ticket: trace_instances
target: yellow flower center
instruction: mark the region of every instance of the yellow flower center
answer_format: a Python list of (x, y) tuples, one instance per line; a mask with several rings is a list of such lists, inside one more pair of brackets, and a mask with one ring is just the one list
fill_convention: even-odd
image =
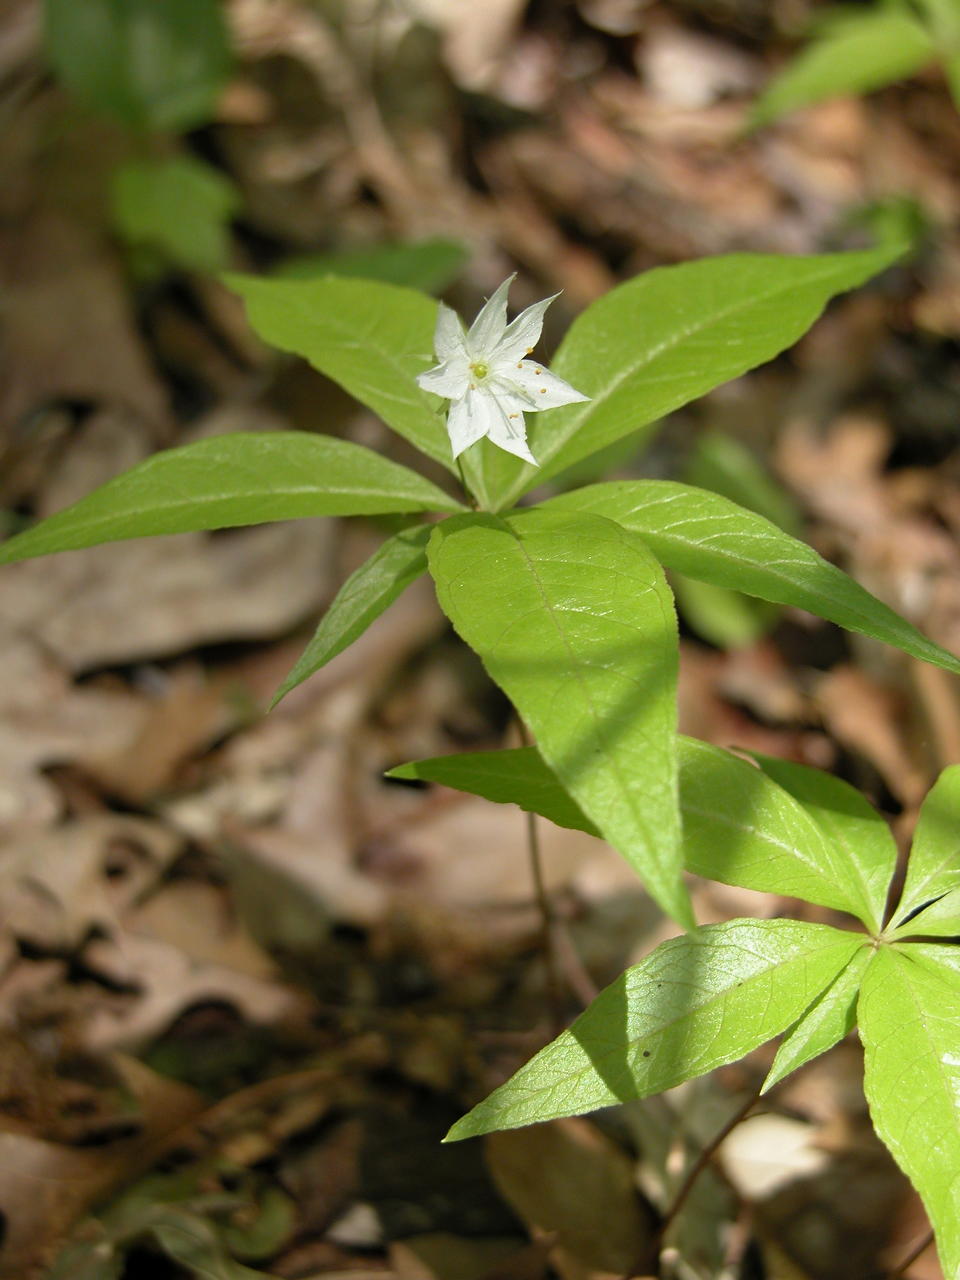
[(476, 378), (481, 380), (487, 377), (489, 373), (489, 367), (485, 362), (479, 361), (474, 363), (470, 367), (472, 372)]

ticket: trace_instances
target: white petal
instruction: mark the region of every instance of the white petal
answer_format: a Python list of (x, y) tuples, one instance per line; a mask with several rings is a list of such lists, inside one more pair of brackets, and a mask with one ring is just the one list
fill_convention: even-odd
[(457, 354), (443, 363), (418, 375), (416, 379), (418, 385), (424, 390), (449, 399), (458, 400), (465, 395), (469, 387), (471, 375), (465, 356)]
[(562, 406), (568, 404), (588, 401), (590, 397), (584, 395), (557, 376), (534, 361), (525, 360), (518, 362), (510, 371), (498, 372), (493, 382), (505, 392), (521, 398), (527, 410), (538, 411)]
[(516, 363), (535, 347), (541, 336), (544, 313), (552, 302), (560, 294), (555, 294), (530, 306), (520, 313), (507, 327), (491, 358), (491, 363), (496, 367), (503, 363)]
[(457, 354), (466, 355), (463, 324), (456, 312), (441, 302), (438, 311), (434, 340), (434, 351), (437, 359), (442, 363)]
[(526, 436), (526, 426), (522, 411), (510, 409), (499, 397), (488, 396), (489, 403), (495, 407), (496, 412), (490, 414), (491, 421), (486, 434), (493, 444), (518, 457), (536, 465), (536, 461), (528, 446)]
[(451, 442), (454, 459), (478, 440), (489, 433), (492, 424), (499, 421), (500, 415), (494, 400), (489, 394), (471, 388), (462, 399), (451, 404), (447, 419), (447, 429)]
[(507, 300), (509, 289), (515, 277), (515, 272), (501, 283), (482, 308), (470, 328), (466, 336), (466, 345), (475, 360), (488, 360), (503, 336), (506, 326)]

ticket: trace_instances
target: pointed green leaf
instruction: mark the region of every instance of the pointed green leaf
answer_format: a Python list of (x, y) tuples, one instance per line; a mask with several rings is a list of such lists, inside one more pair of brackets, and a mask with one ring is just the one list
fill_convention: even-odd
[(960, 888), (956, 888), (937, 899), (892, 932), (890, 937), (939, 937), (960, 939)]
[(924, 661), (960, 673), (960, 660), (940, 647), (804, 543), (788, 535), (767, 520), (715, 494), (670, 481), (628, 481), (594, 485), (544, 502), (543, 509), (584, 511), (602, 515), (639, 534), (665, 567), (717, 585), (736, 589), (765, 600), (804, 609), (850, 630), (878, 639)]
[(849, 962), (842, 968), (833, 981), (814, 1001), (784, 1037), (761, 1090), (763, 1095), (789, 1074), (830, 1049), (847, 1035), (855, 1027), (857, 1002), (861, 981), (874, 953), (869, 943), (864, 940)]
[[(870, 912), (861, 902), (857, 869), (848, 865), (845, 847), (832, 845), (805, 807), (757, 768), (721, 748), (679, 736), (679, 800), (683, 826), (683, 863), (689, 871), (721, 882), (750, 889), (789, 895), (856, 915)], [(514, 803), (564, 826), (600, 836), (600, 832), (561, 785), (557, 777), (533, 747), (514, 750), (447, 756), (400, 766), (389, 775), (433, 781), (502, 803)]]
[(960, 764), (945, 768), (926, 797), (921, 808), (910, 851), (904, 888), (895, 915), (899, 927), (903, 926), (909, 916), (922, 906), (960, 886)]
[(287, 693), (320, 669), (357, 639), (409, 585), (427, 569), (426, 547), (432, 530), (430, 526), (417, 526), (402, 531), (390, 538), (361, 566), (345, 582), (322, 618), (311, 641), (274, 696), (271, 707), (275, 706)]
[(575, 1023), (450, 1129), (447, 1141), (584, 1112), (658, 1093), (742, 1056), (794, 1023), (860, 946), (859, 937), (824, 926), (788, 920), (735, 920), (668, 941), (606, 988)]
[(250, 324), (263, 340), (280, 349), (305, 358), (312, 366), (341, 386), (427, 455), (453, 472), (454, 463), (439, 400), (420, 390), (414, 378), (431, 364), (437, 303), (414, 289), (366, 279), (331, 276), (305, 280), (281, 280), (231, 274), (225, 277), (227, 284), (244, 299)]
[(429, 546), (429, 560), (440, 603), (462, 638), (479, 654), (493, 679), (505, 690), (535, 734), (542, 755), (605, 838), (631, 862), (662, 907), (685, 925), (692, 920), (681, 878), (676, 752), (677, 634), (671, 596), (659, 566), (639, 539), (602, 518), (534, 510), (505, 517), (465, 516), (437, 525)]
[(765, 91), (751, 112), (751, 125), (761, 126), (795, 109), (833, 97), (864, 94), (909, 76), (933, 59), (935, 50), (931, 37), (921, 24), (905, 13), (887, 9), (832, 21), (823, 33), (796, 57)]
[[(960, 1276), (960, 1008), (960, 975), (949, 962), (958, 948), (941, 945), (899, 944), (878, 949), (863, 981), (857, 1016), (865, 1053), (865, 1089), (874, 1126), (922, 1198), (935, 1231), (944, 1277)], [(948, 963), (936, 963), (940, 953)]]
[(883, 921), (887, 898), (897, 861), (897, 846), (887, 822), (857, 790), (842, 780), (820, 770), (751, 751), (752, 756), (768, 776), (800, 802), (835, 847), (842, 852), (842, 863), (836, 863), (836, 873), (844, 877), (852, 895), (860, 904), (859, 916), (874, 932), (878, 932)]
[(732, 754), (698, 740), (687, 740), (682, 755), (681, 794), (687, 869), (720, 882), (796, 897), (852, 914), (871, 927), (871, 902), (865, 898), (858, 867), (850, 864), (848, 848), (833, 841), (806, 806), (753, 765)]
[(550, 367), (592, 400), (530, 416), (528, 423), (531, 444), (539, 469), (499, 453), (491, 487), (501, 509), (513, 504), (520, 495), (583, 458), (660, 420), (664, 415), (770, 359), (792, 345), (815, 321), (831, 297), (859, 285), (897, 259), (903, 248), (887, 246), (873, 251), (807, 257), (737, 254), (653, 269), (611, 290), (588, 307), (571, 326)]
[(462, 511), (458, 503), (421, 476), (358, 445), (337, 439), (298, 432), (275, 432), (222, 435), (156, 454), (64, 510), (0, 545), (0, 564), (130, 538), (257, 524), (300, 517), (373, 514), (430, 510)]
[[(394, 430), (448, 470), (457, 473), (446, 425), (446, 403), (419, 388), (414, 379), (434, 363), (433, 344), (438, 308), (436, 301), (413, 289), (369, 279), (328, 276), (322, 279), (288, 280), (231, 275), (225, 281), (244, 299), (250, 324), (265, 341), (286, 352), (299, 355), (383, 419)], [(461, 459), (468, 484), (482, 507), (491, 505), (485, 477), (485, 454), (472, 449)]]
[(500, 803), (515, 803), (525, 811), (535, 813), (565, 828), (583, 831), (599, 838), (599, 831), (562, 787), (557, 777), (534, 747), (454, 754), (406, 763), (389, 770), (386, 777), (432, 782)]

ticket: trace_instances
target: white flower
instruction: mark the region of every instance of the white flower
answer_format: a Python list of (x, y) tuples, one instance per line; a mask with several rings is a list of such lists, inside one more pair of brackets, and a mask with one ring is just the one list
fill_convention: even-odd
[(420, 388), (452, 401), (446, 422), (455, 459), (484, 435), (501, 448), (535, 465), (536, 461), (527, 445), (524, 413), (544, 410), (590, 399), (539, 364), (525, 357), (532, 351), (541, 334), (544, 313), (557, 294), (527, 308), (508, 325), (506, 319), (508, 290), (515, 276), (511, 275), (500, 285), (481, 310), (468, 332), (456, 312), (440, 303), (433, 348), (440, 364), (416, 377)]

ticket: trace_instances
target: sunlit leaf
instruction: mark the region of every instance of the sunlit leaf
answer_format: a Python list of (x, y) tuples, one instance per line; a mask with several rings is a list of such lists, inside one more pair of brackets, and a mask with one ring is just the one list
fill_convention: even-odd
[(870, 944), (864, 939), (859, 949), (833, 981), (816, 999), (784, 1037), (760, 1093), (765, 1093), (789, 1074), (830, 1049), (852, 1031), (856, 1021), (857, 1002), (861, 981), (873, 954)]
[(666, 414), (773, 357), (793, 344), (814, 322), (832, 296), (858, 286), (895, 260), (904, 251), (900, 245), (865, 252), (805, 257), (742, 254), (710, 258), (651, 270), (617, 287), (590, 305), (572, 325), (551, 364), (552, 370), (592, 400), (530, 416), (530, 443), (540, 465), (538, 469), (499, 452), (490, 465), (490, 488), (500, 508), (509, 507), (522, 494), (585, 457), (658, 421)]
[[(872, 925), (870, 902), (864, 900), (860, 872), (843, 843), (833, 843), (802, 804), (759, 770), (737, 756), (704, 742), (679, 736), (679, 805), (683, 822), (683, 861), (687, 870), (721, 882), (759, 891), (785, 894), (864, 917)], [(533, 747), (447, 756), (405, 764), (390, 771), (390, 776), (432, 781), (503, 803), (514, 803), (564, 826), (597, 835), (601, 833), (562, 787), (557, 777)]]
[(789, 1027), (833, 980), (862, 943), (859, 937), (821, 925), (785, 920), (735, 920), (668, 941), (606, 988), (570, 1027), (451, 1128), (448, 1141), (584, 1112), (658, 1093), (740, 1057)]
[(550, 500), (542, 506), (548, 510), (583, 511), (602, 515), (639, 534), (661, 562), (670, 569), (719, 586), (735, 589), (772, 602), (802, 608), (857, 633), (865, 634), (930, 663), (960, 674), (960, 659), (944, 650), (804, 543), (788, 535), (762, 517), (712, 493), (670, 481), (649, 480), (616, 482), (594, 485)]
[(357, 444), (298, 431), (222, 435), (156, 454), (69, 507), (0, 545), (0, 564), (135, 537), (259, 524), (299, 517), (461, 509), (458, 503), (421, 476)]
[(945, 769), (927, 795), (921, 808), (911, 847), (903, 891), (895, 915), (898, 924), (903, 925), (907, 918), (920, 907), (960, 886), (960, 764)]
[(427, 569), (426, 545), (431, 533), (431, 526), (418, 526), (402, 531), (390, 538), (345, 582), (322, 618), (311, 641), (278, 690), (271, 705), (275, 705), (291, 690), (317, 671), (356, 640), (367, 628), (401, 593), (406, 587)]
[(921, 1196), (935, 1231), (944, 1277), (960, 1276), (960, 1038), (960, 985), (955, 946), (903, 943), (878, 949), (864, 977), (858, 1009), (858, 1020), (865, 1053), (865, 1089), (875, 1129)]
[(676, 709), (677, 635), (672, 599), (659, 566), (639, 539), (604, 519), (536, 509), (507, 517), (463, 516), (437, 525), (428, 550), (440, 604), (463, 639), (479, 654), (492, 678), (503, 688), (535, 735), (540, 751), (592, 822), (638, 871), (649, 891), (667, 911), (686, 925), (692, 921), (681, 878), (676, 753)]
[(842, 851), (843, 863), (837, 865), (837, 871), (850, 885), (851, 896), (859, 902), (861, 918), (876, 932), (882, 925), (887, 898), (897, 861), (897, 846), (887, 822), (857, 790), (842, 780), (824, 771), (757, 753), (750, 753), (767, 775), (799, 801), (836, 848)]

